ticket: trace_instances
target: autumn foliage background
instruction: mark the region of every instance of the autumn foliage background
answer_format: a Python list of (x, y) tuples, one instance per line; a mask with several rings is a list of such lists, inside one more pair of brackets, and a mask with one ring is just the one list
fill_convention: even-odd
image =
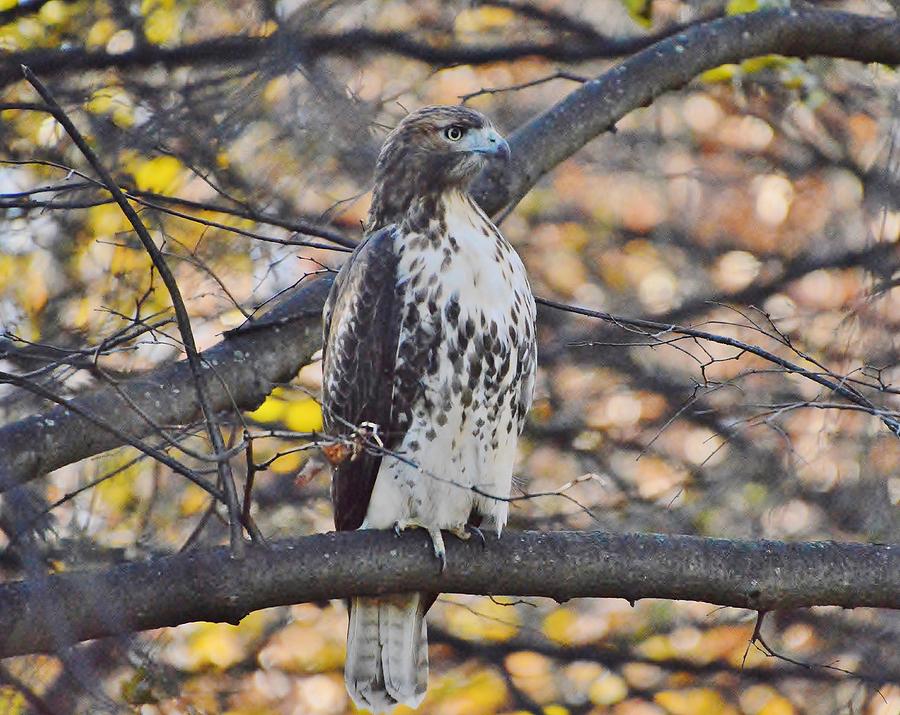
[[(900, 315), (898, 185), (900, 79), (885, 66), (770, 56), (714, 69), (626, 118), (542, 179), (502, 221), (502, 230), (523, 257), (538, 296), (629, 316), (692, 325), (755, 344), (814, 369), (817, 361), (838, 374), (874, 385), (883, 409), (896, 412)], [(617, 60), (556, 63), (538, 57), (441, 68), (379, 51), (309, 60), (284, 48), (260, 59), (83, 71), (47, 78), (47, 84), (131, 197), (176, 274), (202, 350), (288, 288), (339, 266), (346, 255), (325, 238), (284, 228), (300, 221), (356, 240), (369, 203), (372, 165), (385, 134), (410, 107), (466, 100), (509, 132)], [(590, 319), (541, 309), (538, 392), (520, 452), (518, 492), (511, 513), (511, 528), (641, 531), (755, 538), (896, 542), (900, 537), (900, 443), (869, 413), (844, 407), (819, 386), (733, 348), (686, 340), (667, 344)], [(432, 681), (422, 712), (445, 715), (539, 712), (548, 715), (772, 715), (900, 712), (900, 620), (890, 612), (828, 608), (772, 613), (763, 624), (767, 643), (793, 663), (750, 645), (755, 613), (697, 603), (596, 599), (568, 602), (443, 595), (429, 617)], [(0, 366), (30, 375), (62, 396), (126, 378), (182, 356), (168, 297), (131, 227), (51, 116), (9, 107), (0, 112)], [(200, 623), (90, 643), (57, 656), (27, 656), (1, 662), (0, 712), (108, 712), (338, 715), (352, 711), (341, 679), (347, 611), (338, 601), (258, 611), (236, 626)], [(49, 0), (31, 10), (0, 0), (0, 49), (9, 52), (83, 46), (116, 54), (240, 34), (266, 37), (285, 27), (308, 33), (364, 27), (426, 38), (437, 45), (584, 42), (593, 29), (614, 37), (636, 36), (710, 13), (755, 11), (755, 0), (719, 4), (553, 1), (516, 3), (194, 0)], [(204, 491), (128, 447), (60, 469), (32, 487), (36, 505), (53, 517), (37, 547), (52, 570), (92, 568), (227, 540), (227, 525)], [(332, 529), (327, 473), (304, 435), (320, 429), (319, 362), (313, 362), (251, 413), (225, 415), (234, 442), (251, 429), (257, 472), (252, 514), (265, 536), (276, 539)], [(0, 420), (11, 422), (45, 407), (35, 396), (0, 385)], [(9, 531), (0, 565), (7, 580), (22, 577), (23, 560)], [(209, 448), (202, 428), (172, 425), (169, 436), (198, 452)], [(35, 102), (32, 87), (19, 80), (5, 86), (4, 103)], [(890, 14), (877, 2), (849, 2), (850, 11)], [(103, 344), (123, 330), (136, 330), (132, 340)], [(36, 343), (61, 349), (49, 357)]]

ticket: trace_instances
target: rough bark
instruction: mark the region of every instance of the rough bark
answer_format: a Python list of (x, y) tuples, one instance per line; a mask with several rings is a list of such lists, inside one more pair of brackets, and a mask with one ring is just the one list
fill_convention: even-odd
[(426, 534), (411, 531), (398, 538), (390, 532), (368, 530), (314, 535), (252, 549), (243, 560), (234, 559), (225, 546), (113, 567), (106, 571), (73, 572), (0, 585), (0, 656), (50, 651), (82, 640), (203, 620), (236, 622), (250, 611), (273, 606), (353, 596), (415, 591), (552, 597), (559, 601), (578, 597), (657, 598), (693, 600), (760, 611), (822, 605), (900, 608), (900, 546), (826, 542), (803, 543), (727, 540), (689, 536), (584, 532), (506, 532), (500, 540), (489, 536), (484, 547), (476, 540), (447, 539), (448, 567), (441, 575)]

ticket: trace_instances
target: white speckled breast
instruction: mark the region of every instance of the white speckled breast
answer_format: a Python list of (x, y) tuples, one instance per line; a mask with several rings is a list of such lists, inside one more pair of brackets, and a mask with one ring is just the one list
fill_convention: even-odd
[(445, 199), (445, 227), (429, 226), (429, 230), (395, 245), (400, 258), (398, 282), (404, 297), (394, 390), (418, 390), (409, 413), (399, 421), (407, 429), (398, 452), (417, 466), (387, 456), (383, 459), (369, 506), (365, 526), (384, 529), (401, 520), (450, 529), (465, 524), (473, 510), (485, 516), (498, 532), (506, 522), (517, 443), (532, 397), (536, 363), (535, 306), (523, 264), (511, 246), (469, 197), (458, 192)]

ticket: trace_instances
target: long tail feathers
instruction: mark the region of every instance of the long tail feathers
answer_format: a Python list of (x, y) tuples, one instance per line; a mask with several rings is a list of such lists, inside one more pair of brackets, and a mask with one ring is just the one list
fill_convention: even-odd
[(420, 704), (427, 688), (428, 670), (427, 635), (424, 614), (424, 599), (422, 594), (406, 594), (377, 598), (352, 598), (348, 632), (345, 677), (346, 686), (355, 704), (376, 714), (389, 712), (395, 705), (402, 703), (414, 708)]

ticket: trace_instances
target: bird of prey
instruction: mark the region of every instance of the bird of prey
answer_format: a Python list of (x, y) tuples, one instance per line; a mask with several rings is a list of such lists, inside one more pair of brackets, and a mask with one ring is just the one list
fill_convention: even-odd
[[(326, 430), (342, 448), (327, 453), (333, 465), (332, 493), (337, 530), (426, 528), (437, 556), (445, 564), (442, 529), (464, 539), (483, 522), (499, 532), (505, 526), (517, 443), (532, 397), (536, 363), (535, 306), (523, 264), (518, 255), (468, 193), (469, 184), (491, 158), (509, 159), (509, 146), (483, 114), (463, 106), (430, 106), (409, 114), (387, 137), (377, 161), (373, 198), (364, 238), (337, 275), (324, 309), (323, 408)], [(428, 662), (425, 614), (437, 594), (412, 593), (351, 600), (344, 681), (356, 705), (377, 712), (388, 712), (398, 703), (416, 707), (427, 689)]]

